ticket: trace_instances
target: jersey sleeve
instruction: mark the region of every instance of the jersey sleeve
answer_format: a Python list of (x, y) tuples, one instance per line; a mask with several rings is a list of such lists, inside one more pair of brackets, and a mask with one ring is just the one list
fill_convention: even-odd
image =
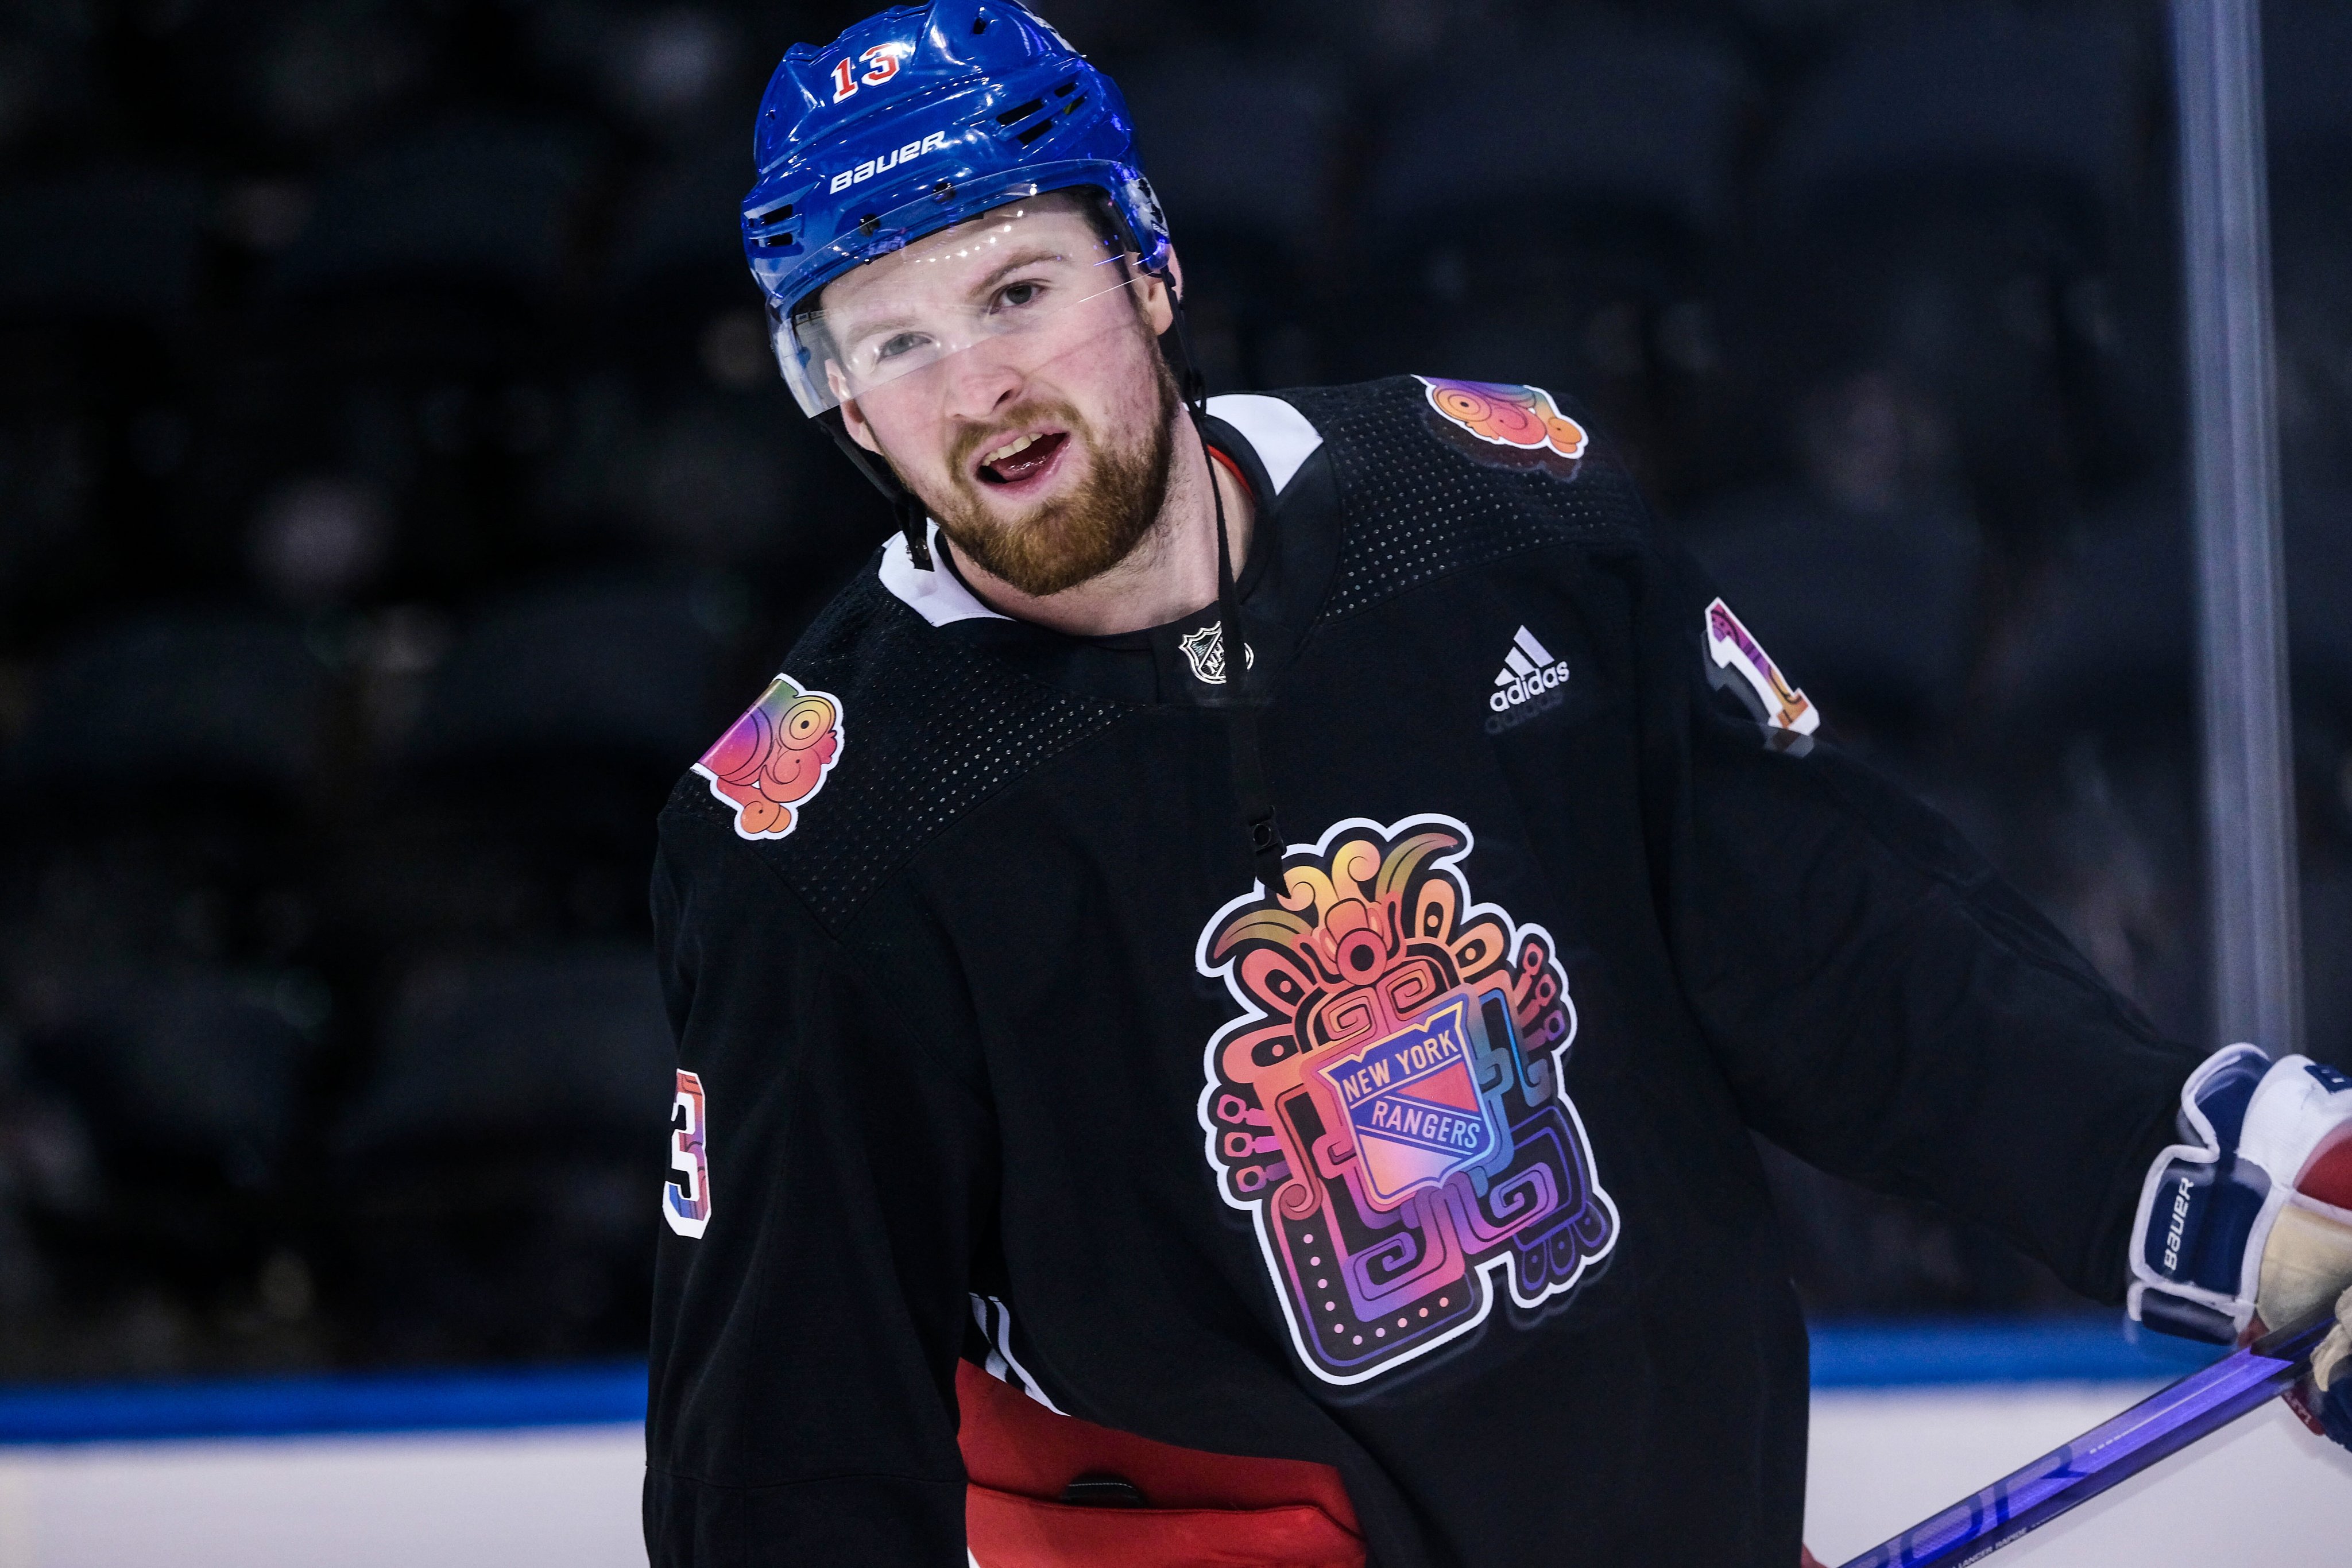
[(2168, 1141), (2179, 1090), (2201, 1054), (2164, 1038), (1938, 815), (1829, 742), (1800, 683), (1782, 673), (1686, 557), (1669, 549), (1644, 560), (1634, 614), (1643, 665), (1645, 794), (1655, 883), (1684, 988), (1749, 1125), (1815, 1166), (1882, 1190), (1932, 1201), (1990, 1226), (2087, 1295), (2121, 1300), (2134, 1207), (2147, 1165)]
[(966, 1277), (975, 1239), (992, 1223), (995, 1138), (980, 1084), (907, 1022), (860, 953), (823, 931), (785, 882), (725, 828), (673, 811), (665, 817), (653, 888), (658, 959), (678, 1051), (679, 1085), (654, 1297), (644, 1524), (651, 1568), (803, 1564), (962, 1568), (966, 1479), (957, 1447), (954, 1369), (967, 1318)]

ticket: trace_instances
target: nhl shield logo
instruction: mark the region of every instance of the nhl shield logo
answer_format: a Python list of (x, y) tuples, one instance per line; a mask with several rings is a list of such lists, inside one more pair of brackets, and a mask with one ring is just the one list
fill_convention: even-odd
[(1507, 1158), (1507, 1134), (1479, 1092), (1475, 1060), (1465, 1025), (1469, 996), (1458, 991), (1451, 1001), (1416, 1025), (1371, 1044), (1307, 1063), (1351, 1134), (1371, 1201), (1377, 1208), (1391, 1209), (1416, 1191), (1441, 1186), (1454, 1172), (1485, 1166), (1500, 1153)]
[[(1225, 656), (1222, 622), (1214, 622), (1199, 629), (1179, 641), (1178, 646), (1187, 661), (1195, 678), (1207, 685), (1223, 685), (1226, 679)], [(1255, 651), (1244, 642), (1244, 648), (1245, 667), (1254, 667)]]

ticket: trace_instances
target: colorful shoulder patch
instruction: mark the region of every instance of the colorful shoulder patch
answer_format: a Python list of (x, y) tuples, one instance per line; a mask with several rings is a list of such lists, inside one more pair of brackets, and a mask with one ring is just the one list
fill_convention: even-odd
[[(1590, 439), (1580, 423), (1560, 413), (1550, 393), (1538, 387), (1416, 376), (1423, 383), (1429, 405), (1440, 418), (1433, 427), (1478, 461), (1512, 469), (1542, 468), (1566, 476), (1584, 455)], [(1459, 432), (1473, 438), (1465, 444), (1454, 434)]]
[(712, 796), (733, 810), (737, 834), (747, 840), (782, 838), (798, 825), (796, 809), (816, 795), (840, 757), (845, 741), (840, 701), (830, 694), (801, 688), (787, 675), (779, 674), (761, 696), (692, 767), (709, 781)]
[(1798, 736), (1811, 736), (1820, 727), (1820, 709), (1789, 682), (1757, 641), (1720, 597), (1708, 605), (1705, 618), (1705, 633), (1709, 654), (1716, 668), (1738, 673), (1760, 704), (1765, 724)]

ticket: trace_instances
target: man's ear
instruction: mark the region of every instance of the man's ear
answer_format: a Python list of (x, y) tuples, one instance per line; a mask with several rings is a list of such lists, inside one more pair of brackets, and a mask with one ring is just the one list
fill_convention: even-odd
[(1142, 302), (1146, 318), (1155, 337), (1165, 333), (1172, 325), (1174, 318), (1174, 303), (1171, 297), (1171, 286), (1179, 298), (1184, 288), (1181, 260), (1171, 245), (1167, 267), (1163, 274), (1148, 275), (1143, 287)]
[(881, 449), (869, 423), (864, 419), (856, 399), (844, 399), (839, 405), (845, 426), (852, 440), (866, 451), (881, 455)]

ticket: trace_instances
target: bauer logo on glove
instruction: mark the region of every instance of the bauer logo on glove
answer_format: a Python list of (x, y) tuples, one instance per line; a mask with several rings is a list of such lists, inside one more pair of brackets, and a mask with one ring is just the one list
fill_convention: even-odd
[(2131, 1314), (2153, 1328), (2224, 1343), (2294, 1321), (2334, 1300), (2352, 1284), (2352, 1078), (2297, 1055), (2274, 1063), (2251, 1045), (2235, 1045), (2203, 1062), (2183, 1088), (2180, 1129), (2184, 1142), (2167, 1149), (2148, 1172), (2132, 1241)]

